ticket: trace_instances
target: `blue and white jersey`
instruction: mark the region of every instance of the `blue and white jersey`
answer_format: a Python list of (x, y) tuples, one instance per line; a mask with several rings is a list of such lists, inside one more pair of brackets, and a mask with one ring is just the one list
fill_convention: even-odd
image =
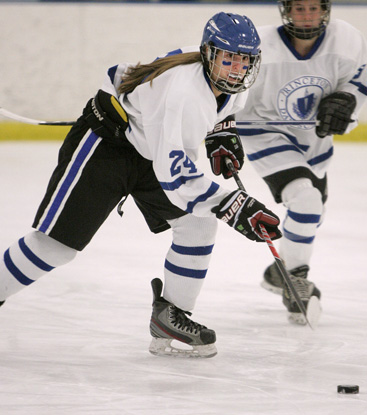
[[(249, 90), (249, 96), (244, 109), (236, 115), (239, 130), (248, 158), (262, 178), (276, 172), (299, 166), (309, 167), (319, 179), (324, 176), (333, 153), (333, 139), (331, 135), (321, 139), (316, 135), (314, 126), (242, 126), (241, 121), (251, 120), (286, 121), (305, 121), (316, 120), (317, 108), (322, 98), (336, 91), (348, 91), (357, 97), (357, 107), (353, 119), (357, 120), (357, 115), (367, 97), (367, 51), (366, 42), (361, 33), (344, 21), (336, 20), (330, 22), (325, 32), (316, 42), (309, 54), (303, 57), (298, 54), (285, 34), (283, 27), (267, 26), (257, 28), (261, 39), (262, 61), (259, 75), (255, 83)], [(357, 121), (351, 124), (348, 132), (357, 125)]]
[(110, 69), (103, 87), (105, 91), (114, 94), (119, 100), (129, 117), (129, 128), (126, 134), (128, 139), (143, 157), (152, 161), (154, 170), (158, 180), (171, 202), (182, 209), (197, 216), (210, 216), (214, 214), (210, 210), (231, 192), (208, 178), (197, 167), (194, 162), (198, 159), (199, 148), (208, 132), (214, 128), (215, 124), (244, 107), (248, 92), (234, 95), (228, 95), (223, 105), (217, 111), (217, 102), (201, 63), (192, 64), (181, 65), (168, 70), (153, 80), (152, 84), (144, 83), (138, 86), (133, 92), (119, 96), (117, 91), (121, 81), (121, 76), (129, 65), (123, 64)]

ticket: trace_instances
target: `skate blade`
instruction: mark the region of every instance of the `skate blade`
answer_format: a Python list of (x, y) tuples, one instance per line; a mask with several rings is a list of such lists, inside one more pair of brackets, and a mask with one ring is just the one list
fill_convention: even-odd
[(278, 287), (276, 287), (268, 283), (267, 281), (263, 280), (260, 285), (261, 285), (261, 287), (268, 291), (273, 293), (275, 294), (282, 295), (283, 293), (283, 289)]
[[(320, 301), (317, 296), (312, 296), (309, 301), (307, 305), (307, 309), (306, 313), (308, 321), (312, 328), (316, 328), (321, 315), (322, 310), (321, 308)], [(301, 325), (306, 325), (307, 323), (305, 316), (301, 313), (289, 313), (289, 321)]]
[(191, 346), (173, 339), (154, 338), (153, 337), (149, 348), (149, 352), (154, 355), (159, 356), (168, 356), (182, 358), (209, 358), (214, 356), (217, 354), (217, 350), (215, 344)]

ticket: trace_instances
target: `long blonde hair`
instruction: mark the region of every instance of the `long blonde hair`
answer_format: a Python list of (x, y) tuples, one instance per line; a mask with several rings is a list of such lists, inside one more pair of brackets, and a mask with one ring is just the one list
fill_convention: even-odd
[(191, 52), (187, 53), (182, 53), (165, 57), (154, 61), (148, 64), (142, 64), (138, 63), (136, 66), (129, 68), (122, 78), (122, 82), (118, 90), (119, 93), (127, 93), (131, 92), (139, 85), (143, 83), (150, 82), (152, 85), (153, 79), (157, 77), (169, 69), (170, 69), (179, 65), (185, 65), (198, 62), (202, 62), (200, 52)]

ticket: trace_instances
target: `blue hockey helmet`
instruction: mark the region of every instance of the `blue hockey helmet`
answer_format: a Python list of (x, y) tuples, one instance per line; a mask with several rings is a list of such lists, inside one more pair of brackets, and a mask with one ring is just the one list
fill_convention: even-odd
[[(260, 43), (260, 39), (255, 27), (251, 20), (247, 17), (232, 13), (228, 13), (220, 12), (212, 17), (205, 26), (201, 43), (200, 50), (205, 70), (211, 81), (218, 90), (227, 94), (233, 94), (242, 92), (251, 86), (255, 81), (259, 71), (261, 58)], [(234, 55), (247, 56), (249, 60), (246, 74), (239, 76), (237, 80), (219, 78), (212, 73), (215, 66), (215, 61), (220, 51), (228, 52)]]

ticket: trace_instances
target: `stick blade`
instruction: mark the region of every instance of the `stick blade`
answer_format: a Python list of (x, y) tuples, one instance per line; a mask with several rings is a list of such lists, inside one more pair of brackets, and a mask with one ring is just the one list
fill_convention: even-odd
[(322, 311), (319, 298), (313, 295), (308, 302), (306, 312), (304, 315), (302, 312), (294, 313), (289, 313), (288, 318), (290, 322), (300, 325), (308, 325), (312, 329), (316, 328), (321, 315)]
[(16, 121), (25, 123), (29, 124), (38, 125), (41, 121), (30, 119), (29, 118), (20, 116), (9, 111), (1, 107), (0, 108), (0, 115), (6, 118), (12, 119)]
[(311, 327), (314, 329), (317, 327), (322, 311), (322, 310), (319, 298), (315, 296), (312, 296), (309, 301), (307, 307), (307, 318)]

